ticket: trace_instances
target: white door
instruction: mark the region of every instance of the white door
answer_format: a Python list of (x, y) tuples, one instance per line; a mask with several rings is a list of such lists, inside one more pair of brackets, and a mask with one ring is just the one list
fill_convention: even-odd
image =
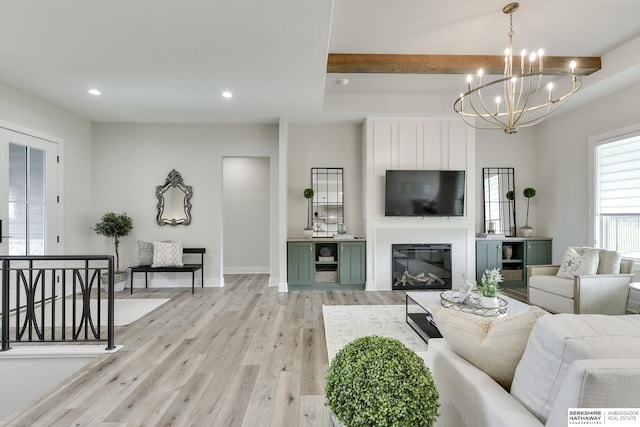
[(11, 255), (48, 255), (57, 254), (58, 240), (58, 143), (0, 127), (0, 219), (3, 225), (0, 233), (3, 237), (0, 243), (0, 254)]

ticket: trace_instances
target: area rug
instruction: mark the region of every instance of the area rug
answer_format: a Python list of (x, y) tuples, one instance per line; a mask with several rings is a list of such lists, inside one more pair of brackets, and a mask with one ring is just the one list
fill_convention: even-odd
[[(115, 299), (114, 312), (114, 326), (125, 326), (130, 324), (144, 316), (170, 300), (167, 297), (162, 299)], [(107, 299), (100, 299), (100, 322), (102, 326), (107, 326)], [(69, 300), (67, 300), (66, 315), (65, 323), (71, 324), (72, 308)], [(62, 307), (59, 299), (55, 301), (56, 319), (60, 319), (62, 315)], [(97, 315), (97, 300), (91, 298), (90, 303), (90, 309), (93, 316)], [(51, 304), (50, 302), (45, 305), (45, 319), (51, 319)], [(82, 312), (82, 300), (76, 301), (76, 314), (79, 318)], [(15, 314), (11, 316), (10, 322), (14, 321)], [(38, 316), (40, 316), (39, 308), (37, 308)]]
[(332, 360), (336, 353), (348, 343), (357, 338), (370, 335), (378, 335), (397, 339), (411, 349), (417, 352), (422, 358), (426, 358), (427, 345), (413, 329), (405, 321), (405, 305), (353, 305), (331, 306), (323, 305), (323, 312), (328, 358)]

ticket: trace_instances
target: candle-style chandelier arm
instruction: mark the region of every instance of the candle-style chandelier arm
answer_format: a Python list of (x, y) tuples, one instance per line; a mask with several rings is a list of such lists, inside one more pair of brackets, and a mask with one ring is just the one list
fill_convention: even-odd
[[(522, 89), (522, 97), (531, 92), (527, 99), (523, 98), (523, 102), (514, 102), (512, 110), (492, 112), (483, 100), (482, 92), (491, 86), (511, 84), (512, 77), (504, 77), (478, 87), (473, 87), (467, 92), (461, 95), (454, 103), (454, 111), (459, 114), (466, 124), (477, 129), (487, 130), (492, 129), (503, 129), (507, 134), (510, 126), (521, 127), (531, 126), (540, 122), (550, 114), (558, 109), (576, 92), (580, 89), (582, 81), (580, 77), (572, 73), (568, 72), (562, 74), (542, 72), (520, 76), (518, 80), (531, 80), (530, 84)], [(552, 99), (548, 98), (543, 102), (531, 105), (533, 99), (543, 90), (543, 79), (546, 76), (565, 78), (571, 78), (571, 89), (558, 98)], [(531, 79), (536, 79), (535, 90)], [(535, 114), (528, 119), (527, 114)], [(474, 121), (468, 119), (482, 119)], [(504, 97), (508, 99), (508, 95)]]

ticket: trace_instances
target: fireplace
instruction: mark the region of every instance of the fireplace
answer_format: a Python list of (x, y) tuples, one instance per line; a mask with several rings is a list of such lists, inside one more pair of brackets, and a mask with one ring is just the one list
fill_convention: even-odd
[(452, 289), (451, 244), (392, 244), (392, 290), (439, 289)]

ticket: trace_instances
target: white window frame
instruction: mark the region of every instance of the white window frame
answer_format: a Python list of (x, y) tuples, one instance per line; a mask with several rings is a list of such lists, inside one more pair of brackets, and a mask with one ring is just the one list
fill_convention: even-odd
[[(57, 148), (57, 174), (56, 191), (57, 197), (56, 210), (53, 221), (56, 225), (56, 233), (51, 234), (56, 236), (55, 242), (52, 240), (45, 253), (48, 255), (55, 255), (64, 254), (64, 180), (64, 140), (60, 138), (16, 124), (9, 122), (0, 119), (0, 129), (2, 129), (45, 141), (55, 144)], [(8, 226), (8, 221), (2, 223), (6, 233)], [(9, 245), (5, 245), (7, 250)]]
[(597, 162), (596, 149), (601, 145), (626, 139), (640, 136), (640, 124), (636, 124), (631, 126), (594, 136), (590, 137), (588, 141), (589, 145), (588, 156), (589, 154), (589, 168), (588, 172), (589, 188), (588, 194), (589, 202), (589, 219), (590, 223), (589, 232), (589, 241), (592, 246), (597, 246), (597, 237), (596, 232), (598, 227), (596, 214), (599, 210), (597, 204), (596, 192), (598, 191), (597, 174)]

